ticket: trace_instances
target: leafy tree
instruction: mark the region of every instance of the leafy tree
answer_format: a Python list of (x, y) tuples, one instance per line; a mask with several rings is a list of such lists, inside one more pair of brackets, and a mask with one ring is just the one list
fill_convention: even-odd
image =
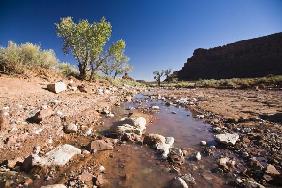
[(101, 70), (103, 73), (109, 76), (113, 74), (113, 78), (116, 78), (116, 76), (123, 74), (132, 70), (132, 67), (128, 64), (129, 58), (124, 54), (126, 43), (125, 45), (125, 41), (121, 40), (118, 40), (118, 41), (112, 44), (108, 50), (106, 55), (104, 55), (104, 61), (107, 62), (103, 64)]
[(161, 78), (164, 74), (164, 71), (163, 70), (161, 71), (155, 71), (153, 72), (154, 76), (154, 78), (157, 82), (159, 87), (161, 82)]
[(91, 78), (94, 74), (104, 62), (104, 58), (101, 58), (101, 54), (107, 41), (108, 41), (111, 35), (112, 31), (112, 27), (110, 23), (104, 17), (98, 22), (89, 23), (87, 20), (82, 20), (75, 24), (71, 17), (66, 17), (61, 19), (59, 23), (56, 23), (56, 27), (58, 36), (62, 38), (64, 43), (63, 44), (63, 49), (66, 54), (71, 52), (77, 61), (81, 79), (85, 79), (90, 65), (91, 70)]

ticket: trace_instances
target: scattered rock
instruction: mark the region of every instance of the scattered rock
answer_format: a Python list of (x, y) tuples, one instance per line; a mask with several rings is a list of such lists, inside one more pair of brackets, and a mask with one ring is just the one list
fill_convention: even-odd
[(162, 154), (163, 158), (167, 158), (169, 153), (169, 151), (172, 146), (174, 142), (174, 138), (172, 137), (165, 137), (161, 135), (157, 134), (149, 134), (144, 137), (144, 139), (143, 143), (148, 145), (149, 146), (154, 149), (156, 149), (162, 152)]
[(255, 181), (256, 180), (250, 179), (244, 179), (242, 184), (244, 184), (242, 185), (246, 188), (264, 188), (266, 187), (262, 185)]
[(94, 176), (90, 173), (88, 172), (84, 172), (80, 175), (79, 176), (79, 180), (83, 181), (84, 182), (91, 182), (92, 181)]
[(61, 92), (66, 90), (67, 88), (66, 84), (60, 81), (61, 82), (57, 82), (52, 84), (48, 84), (47, 87), (48, 90), (57, 94)]
[(33, 182), (34, 181), (30, 178), (27, 178), (24, 183), (24, 187), (29, 187)]
[(201, 156), (200, 152), (197, 152), (195, 156), (195, 157), (198, 161), (201, 160)]
[(171, 182), (171, 183), (170, 187), (175, 188), (188, 188), (188, 186), (186, 182), (181, 178), (179, 177), (175, 177)]
[(78, 126), (77, 125), (73, 123), (71, 123), (67, 124), (64, 128), (64, 131), (67, 133), (76, 133), (78, 130)]
[(196, 184), (194, 176), (193, 178), (192, 176), (189, 172), (188, 174), (185, 174), (180, 177), (188, 184)]
[(168, 155), (168, 159), (169, 161), (180, 165), (184, 163), (185, 160), (184, 157), (182, 150), (178, 148), (171, 148)]
[[(111, 128), (112, 132), (116, 134), (121, 137), (140, 137), (144, 132), (146, 128), (146, 119), (142, 117), (136, 117), (134, 118), (123, 118), (122, 120), (118, 122)], [(130, 135), (133, 134), (135, 135)]]
[(207, 144), (207, 142), (206, 141), (202, 141), (199, 143), (203, 146), (206, 146)]
[(219, 166), (224, 167), (222, 168), (228, 169), (227, 163), (228, 163), (230, 159), (227, 157), (223, 157), (219, 159)]
[(50, 116), (54, 114), (54, 111), (50, 108), (48, 107), (39, 111), (32, 117), (27, 120), (31, 122), (39, 123), (44, 119), (49, 117)]
[(196, 118), (200, 119), (204, 119), (205, 116), (203, 115), (196, 115)]
[(90, 150), (93, 152), (107, 150), (111, 150), (115, 147), (113, 147), (113, 143), (108, 140), (94, 140), (96, 141), (92, 141), (90, 145)]
[(277, 175), (281, 175), (280, 174), (273, 165), (269, 164), (268, 164), (266, 168), (265, 174), (266, 173), (273, 176)]
[(105, 184), (107, 182), (104, 178), (102, 174), (100, 174), (96, 177), (94, 177), (94, 182), (97, 186), (101, 186)]
[(87, 88), (84, 84), (80, 84), (82, 85), (77, 86), (77, 89), (81, 92), (88, 93), (88, 89)]
[(101, 165), (99, 168), (99, 172), (103, 173), (105, 171), (105, 167)]
[(154, 110), (160, 110), (160, 107), (155, 105), (156, 106), (152, 106), (151, 109)]
[(32, 167), (33, 166), (62, 166), (69, 162), (69, 160), (78, 154), (81, 154), (81, 150), (70, 145), (66, 144), (59, 146), (45, 154), (43, 157), (38, 156), (37, 154), (33, 154), (26, 158), (24, 162), (23, 163), (23, 168), (27, 171), (29, 171)]
[(233, 134), (229, 133), (225, 133), (223, 134), (219, 134), (215, 135), (216, 140), (221, 143), (227, 145), (235, 145), (238, 139), (239, 139), (239, 135), (236, 133)]

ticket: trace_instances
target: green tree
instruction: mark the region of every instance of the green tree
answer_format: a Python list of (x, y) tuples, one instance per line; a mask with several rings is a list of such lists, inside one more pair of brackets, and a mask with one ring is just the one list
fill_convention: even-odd
[(118, 40), (118, 41), (112, 44), (105, 55), (104, 56), (104, 61), (107, 62), (103, 64), (101, 70), (104, 74), (109, 75), (107, 76), (113, 75), (113, 78), (116, 78), (116, 76), (123, 74), (126, 72), (130, 72), (132, 69), (132, 67), (128, 64), (129, 58), (124, 54), (126, 45), (125, 41), (121, 40)]
[(154, 78), (157, 82), (159, 87), (161, 84), (161, 78), (164, 74), (164, 73), (163, 69), (162, 71), (155, 71), (153, 72), (154, 76)]
[(61, 18), (60, 22), (56, 24), (57, 35), (63, 39), (63, 50), (66, 54), (71, 52), (77, 61), (80, 74), (79, 75), (81, 79), (86, 79), (88, 69), (91, 70), (91, 79), (95, 73), (104, 62), (103, 58), (100, 57), (102, 53), (105, 45), (109, 39), (111, 35), (112, 31), (112, 27), (110, 23), (104, 17), (98, 22), (89, 23), (87, 20), (82, 20), (75, 24), (71, 17), (64, 17), (66, 18)]

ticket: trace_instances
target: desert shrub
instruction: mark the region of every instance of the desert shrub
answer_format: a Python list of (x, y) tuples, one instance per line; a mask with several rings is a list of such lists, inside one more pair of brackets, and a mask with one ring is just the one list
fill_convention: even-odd
[(1, 46), (0, 51), (0, 71), (6, 73), (10, 74), (19, 73), (23, 73), (26, 69), (31, 70), (40, 68), (45, 69), (50, 69), (50, 68), (55, 66), (58, 62), (58, 61), (55, 54), (53, 50), (49, 49), (50, 50), (44, 50), (38, 45), (30, 43), (26, 43), (18, 45), (17, 44), (12, 42), (8, 42), (8, 44), (6, 48)]
[(78, 70), (75, 66), (68, 63), (58, 63), (57, 68), (59, 71), (60, 72), (64, 75), (67, 76), (72, 76), (77, 77), (79, 75), (79, 71)]

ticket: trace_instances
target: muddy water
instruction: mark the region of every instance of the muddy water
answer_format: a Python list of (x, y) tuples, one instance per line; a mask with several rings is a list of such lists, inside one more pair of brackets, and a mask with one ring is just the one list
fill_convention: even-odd
[[(183, 108), (175, 106), (166, 106), (164, 101), (156, 100), (151, 100), (141, 95), (137, 95), (132, 102), (128, 102), (117, 108), (113, 111), (116, 115), (114, 119), (105, 119), (105, 125), (111, 126), (112, 122), (126, 116), (131, 110), (127, 110), (133, 107), (136, 109), (145, 109), (153, 105), (156, 105), (160, 107), (159, 111), (153, 112), (153, 118), (152, 123), (148, 124), (146, 133), (155, 133), (167, 136), (171, 136), (175, 138), (175, 142), (174, 146), (179, 148), (190, 149), (194, 151), (200, 151), (202, 147), (198, 144), (203, 140), (207, 141), (209, 145), (215, 145), (212, 133), (210, 132), (211, 126), (198, 119), (193, 118), (191, 112)], [(170, 173), (169, 170), (172, 166), (165, 161), (161, 161), (157, 153), (145, 146), (127, 144), (119, 147), (115, 150), (113, 156), (103, 164), (109, 173), (106, 176), (109, 181), (108, 187), (132, 187), (136, 188), (143, 187), (169, 187), (169, 181), (178, 174), (174, 173)], [(182, 173), (191, 173), (196, 180), (197, 184), (191, 187), (228, 187), (223, 178), (211, 173), (211, 169), (216, 167), (213, 157), (206, 157), (199, 162), (192, 160), (190, 160), (180, 167)]]

